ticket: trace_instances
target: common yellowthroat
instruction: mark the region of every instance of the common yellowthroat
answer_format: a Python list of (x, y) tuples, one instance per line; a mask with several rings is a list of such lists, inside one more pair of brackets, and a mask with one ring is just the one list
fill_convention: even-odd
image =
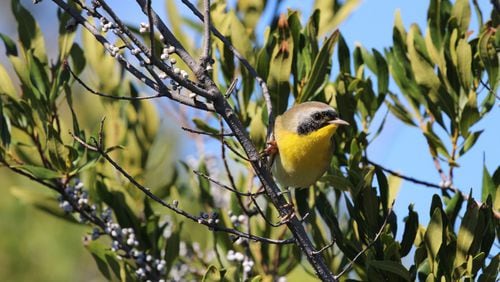
[(302, 188), (308, 187), (314, 183), (324, 174), (328, 167), (333, 154), (333, 146), (331, 138), (336, 131), (339, 125), (349, 125), (349, 123), (339, 118), (337, 112), (330, 106), (324, 103), (318, 102), (305, 102), (294, 106), (281, 115), (276, 118), (274, 129), (275, 143), (278, 152), (275, 158), (272, 168), (273, 174), (280, 184), (287, 187)]

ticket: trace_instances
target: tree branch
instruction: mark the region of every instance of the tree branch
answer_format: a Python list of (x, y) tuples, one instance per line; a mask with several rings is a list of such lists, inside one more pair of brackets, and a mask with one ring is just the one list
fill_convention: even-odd
[(250, 240), (267, 243), (278, 244), (289, 244), (294, 243), (294, 239), (279, 240), (271, 239), (250, 234), (215, 224), (201, 217), (194, 216), (179, 208), (176, 205), (167, 203), (162, 199), (152, 193), (150, 189), (144, 186), (139, 183), (108, 155), (103, 147), (102, 140), (102, 129), (100, 133), (99, 141), (95, 144), (91, 145), (84, 141), (74, 134), (71, 134), (74, 139), (84, 147), (89, 150), (97, 152), (105, 159), (136, 187), (152, 200), (182, 216), (183, 216), (193, 221), (206, 226), (213, 231), (220, 231), (232, 234), (239, 237), (246, 238)]

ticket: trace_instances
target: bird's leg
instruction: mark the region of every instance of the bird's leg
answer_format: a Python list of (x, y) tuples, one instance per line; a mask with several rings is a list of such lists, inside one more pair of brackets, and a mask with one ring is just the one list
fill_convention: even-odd
[(272, 156), (278, 153), (278, 149), (277, 144), (275, 140), (274, 140), (267, 142), (267, 146), (261, 154), (264, 156)]
[(291, 194), (292, 192), (289, 187), (285, 187), (285, 189), (279, 192), (279, 195), (288, 194), (288, 203), (282, 206), (281, 208), (285, 209), (289, 209), (289, 213), (288, 213), (282, 217), (281, 223), (284, 224), (288, 222), (289, 220), (295, 216), (294, 206)]

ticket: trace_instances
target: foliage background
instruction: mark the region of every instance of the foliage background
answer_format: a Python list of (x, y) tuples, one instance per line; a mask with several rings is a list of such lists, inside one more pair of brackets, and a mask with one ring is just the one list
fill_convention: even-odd
[[(0, 231), (5, 235), (0, 242), (4, 257), (0, 256), (0, 265), (8, 265), (0, 270), (0, 278), (14, 278), (19, 275), (16, 281), (31, 280), (30, 273), (36, 273), (36, 278), (40, 281), (63, 281), (77, 273), (81, 273), (82, 282), (100, 278), (89, 255), (80, 244), (81, 236), (85, 229), (59, 221), (15, 200), (9, 191), (2, 191), (5, 197), (0, 198), (0, 213), (2, 217), (0, 224)], [(386, 126), (387, 131), (371, 147), (373, 159), (378, 160), (392, 168), (398, 168), (405, 173), (430, 180), (437, 180), (431, 161), (421, 159), (419, 152), (428, 150), (423, 139), (414, 143), (401, 142), (416, 134), (390, 117)], [(355, 38), (356, 30), (360, 30), (367, 34), (378, 34), (370, 29), (381, 20), (369, 20), (360, 24), (356, 17), (370, 19), (362, 11), (374, 11), (374, 1), (368, 1), (341, 27), (350, 46), (356, 40), (361, 41), (365, 47), (381, 47), (375, 38), (380, 39), (383, 35), (371, 39)], [(476, 187), (480, 185), (482, 171), (480, 154), (467, 154), (471, 159), (464, 158), (460, 170), (467, 173), (457, 173), (456, 185), (462, 187)], [(500, 156), (499, 149), (495, 144), (495, 132), (487, 131), (476, 146), (477, 151), (479, 147), (486, 152), (486, 165), (492, 173), (498, 165), (495, 156)], [(396, 204), (400, 211), (404, 211), (410, 202), (418, 197), (421, 203), (430, 203), (430, 193), (424, 188), (406, 187), (404, 183)], [(23, 186), (33, 186), (32, 182), (20, 179), (7, 172), (2, 171), (1, 179), (6, 179), (2, 188), (14, 185)], [(476, 124), (476, 128), (491, 128), (499, 116), (499, 111), (494, 109), (491, 115), (482, 123)], [(403, 17), (405, 24), (412, 22), (411, 17), (422, 20), (426, 11), (417, 9), (408, 15), (403, 8)], [(389, 38), (393, 20), (391, 8), (385, 6), (383, 11), (389, 11), (387, 28), (379, 28), (388, 32), (380, 32)], [(38, 17), (45, 14), (41, 10), (45, 8), (51, 9), (51, 3), (46, 1), (32, 10)], [(95, 124), (103, 112), (96, 111), (89, 113), (88, 124)], [(427, 223), (427, 204), (422, 204), (421, 222)], [(353, 40), (349, 39), (351, 32), (348, 28), (350, 23), (362, 27), (361, 29), (352, 29)], [(423, 162), (408, 166), (407, 159), (415, 159)], [(397, 144), (388, 150), (386, 144)], [(22, 269), (30, 269), (29, 272), (18, 271)], [(47, 42), (56, 42), (49, 37)], [(474, 193), (479, 197), (479, 188)], [(29, 0), (25, 5), (30, 8)], [(0, 28), (6, 27), (5, 21)], [(484, 9), (486, 15), (490, 9)], [(50, 265), (59, 265), (51, 269)], [(209, 145), (207, 151), (213, 149)], [(93, 101), (86, 102), (94, 105)], [(191, 143), (188, 147), (196, 145)], [(415, 191), (408, 192), (411, 188)], [(7, 8), (2, 12), (8, 12)]]

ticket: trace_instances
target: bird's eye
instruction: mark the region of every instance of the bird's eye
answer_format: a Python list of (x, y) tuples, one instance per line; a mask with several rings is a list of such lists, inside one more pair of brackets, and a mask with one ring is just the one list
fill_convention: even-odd
[(313, 115), (313, 119), (317, 121), (321, 120), (322, 118), (322, 117), (321, 113), (317, 112), (319, 113), (314, 113)]

